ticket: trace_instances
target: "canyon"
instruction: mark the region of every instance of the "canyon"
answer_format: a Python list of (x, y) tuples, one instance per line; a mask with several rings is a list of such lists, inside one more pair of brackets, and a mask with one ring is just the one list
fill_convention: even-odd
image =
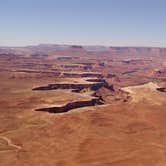
[(47, 166), (109, 166), (145, 166), (149, 165), (154, 166), (165, 166), (166, 162), (166, 123), (165, 119), (166, 115), (166, 74), (166, 48), (128, 47), (81, 46), (69, 45), (43, 45), (12, 48), (8, 47), (0, 47), (0, 80), (1, 86), (0, 91), (1, 95), (0, 102), (1, 106), (0, 111), (0, 165), (5, 166), (9, 165), (16, 166), (20, 165), (27, 166)]

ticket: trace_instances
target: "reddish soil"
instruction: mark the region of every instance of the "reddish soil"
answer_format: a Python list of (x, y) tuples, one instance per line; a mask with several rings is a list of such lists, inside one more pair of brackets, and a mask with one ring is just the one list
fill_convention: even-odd
[(1, 96), (0, 101), (0, 166), (134, 166), (166, 166), (166, 99), (166, 49), (154, 48), (127, 48), (113, 47), (102, 50), (98, 48), (86, 48), (79, 46), (66, 47), (54, 46), (45, 47), (40, 46), (36, 47), (11, 49), (0, 49), (0, 92)]

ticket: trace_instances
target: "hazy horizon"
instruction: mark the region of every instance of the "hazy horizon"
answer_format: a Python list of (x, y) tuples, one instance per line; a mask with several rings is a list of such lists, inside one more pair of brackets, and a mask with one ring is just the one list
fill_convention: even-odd
[(143, 46), (139, 45), (141, 46), (135, 45), (105, 45), (99, 44), (101, 45), (89, 44), (81, 44), (81, 43), (79, 44), (75, 43), (77, 44), (73, 43), (66, 44), (64, 43), (34, 43), (36, 44), (31, 43), (33, 44), (23, 45), (0, 45), (1, 48), (9, 48), (7, 47), (12, 48), (19, 48), (24, 47), (22, 48), (27, 47), (35, 46), (46, 45), (62, 45), (71, 46), (73, 45), (87, 47), (107, 47), (105, 48), (114, 47), (120, 47), (124, 48), (122, 47), (126, 48), (124, 47), (137, 48), (166, 48), (166, 46), (148, 46), (144, 45), (146, 46)]
[(165, 8), (166, 4), (165, 0), (153, 0), (149, 1), (139, 0), (97, 0), (93, 1), (83, 0), (42, 0), (38, 1), (30, 0), (27, 1), (19, 0), (12, 1), (8, 0), (2, 0), (0, 7), (0, 21), (1, 28), (0, 35), (1, 37), (0, 42), (0, 46), (10, 46), (12, 47), (43, 44), (47, 43), (54, 44), (83, 45), (92, 45), (134, 47), (166, 47), (166, 39), (164, 35), (165, 33), (166, 22), (165, 18), (166, 14)]

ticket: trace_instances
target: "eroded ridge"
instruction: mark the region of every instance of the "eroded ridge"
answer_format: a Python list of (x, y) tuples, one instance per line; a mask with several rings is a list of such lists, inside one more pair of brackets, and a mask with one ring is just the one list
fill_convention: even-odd
[(80, 83), (76, 84), (70, 83), (58, 84), (60, 83), (56, 84), (49, 84), (46, 86), (37, 87), (32, 89), (33, 90), (49, 90), (64, 89), (70, 89), (81, 90), (86, 88), (90, 88), (89, 89), (94, 91), (100, 89), (102, 87), (109, 88), (107, 89), (113, 90), (113, 86), (108, 84), (105, 80), (101, 79), (88, 79), (87, 82), (95, 82), (93, 83)]
[(81, 93), (81, 91), (88, 89), (89, 89), (93, 92), (90, 97), (92, 99), (80, 101), (76, 101), (68, 103), (65, 105), (57, 107), (44, 108), (36, 109), (36, 111), (41, 111), (53, 113), (62, 113), (67, 112), (73, 109), (85, 107), (90, 106), (100, 105), (104, 104), (104, 100), (103, 100), (102, 96), (96, 94), (96, 91), (100, 89), (101, 88), (105, 88), (109, 90), (114, 91), (113, 85), (109, 85), (105, 80), (101, 79), (88, 79), (85, 81), (89, 82), (93, 82), (91, 83), (86, 83), (82, 84), (82, 83), (75, 84), (71, 83), (67, 84), (68, 83), (62, 84), (49, 84), (48, 86), (38, 87), (31, 90), (35, 90), (37, 91), (42, 90), (48, 90), (65, 89), (70, 89), (75, 93)]
[(100, 105), (104, 104), (104, 101), (100, 99), (102, 98), (96, 98), (94, 99), (93, 99), (85, 101), (80, 101), (72, 102), (60, 107), (54, 107), (46, 108), (36, 109), (36, 111), (42, 111), (52, 113), (62, 113), (67, 112), (73, 109), (84, 107), (91, 106)]

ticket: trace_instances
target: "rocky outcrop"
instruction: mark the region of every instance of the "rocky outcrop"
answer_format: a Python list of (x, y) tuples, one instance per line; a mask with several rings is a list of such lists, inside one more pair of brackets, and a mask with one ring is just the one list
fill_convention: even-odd
[(122, 75), (131, 74), (132, 74), (138, 71), (138, 69), (133, 70), (127, 71), (126, 71), (122, 73)]
[(80, 68), (80, 66), (78, 65), (61, 65), (61, 67), (68, 69), (69, 67), (69, 69), (72, 68), (70, 69)]
[(60, 107), (53, 107), (47, 108), (37, 109), (34, 111), (42, 111), (52, 113), (62, 113), (67, 112), (73, 109), (84, 107), (91, 106), (100, 105), (104, 104), (102, 100), (99, 99), (101, 98), (97, 98), (93, 99), (85, 101), (78, 101), (72, 102)]
[(46, 86), (34, 88), (31, 90), (49, 90), (64, 89), (79, 89), (79, 90), (81, 89), (88, 88), (92, 89), (99, 88), (103, 85), (100, 84), (48, 84), (50, 85)]
[(103, 82), (104, 84), (105, 80), (104, 79), (96, 78), (92, 79), (88, 79), (85, 81), (92, 82), (99, 82), (99, 83)]
[(139, 64), (143, 64), (148, 62), (152, 62), (152, 60), (140, 59), (131, 59), (127, 60), (123, 60), (122, 62), (126, 64), (136, 64), (134, 65)]
[(165, 75), (166, 73), (166, 69), (163, 69), (156, 71), (156, 73), (162, 75), (162, 74)]
[(74, 73), (66, 72), (62, 74), (64, 75), (62, 76), (69, 77), (95, 77), (102, 78), (102, 74), (98, 73)]
[(32, 54), (31, 57), (34, 58), (47, 58), (49, 56), (46, 54)]
[(103, 87), (109, 90), (114, 91), (114, 89), (113, 85), (109, 85), (105, 80), (101, 79), (89, 79), (86, 81), (93, 82), (95, 83), (87, 84), (89, 83), (85, 84), (50, 84), (47, 86), (43, 87), (39, 87), (32, 89), (35, 90), (47, 90), (64, 89), (72, 89), (72, 92), (79, 93), (84, 90), (89, 89), (94, 92), (91, 96), (91, 99), (86, 101), (78, 101), (72, 102), (60, 107), (56, 107), (46, 108), (36, 109), (36, 111), (44, 111), (52, 113), (60, 113), (67, 112), (73, 109), (78, 108), (90, 106), (92, 106), (104, 104), (104, 100), (103, 100), (102, 96), (97, 94), (96, 91)]
[(46, 86), (38, 87), (31, 89), (34, 90), (49, 90), (64, 89), (72, 89), (80, 91), (83, 89), (89, 89), (93, 91), (95, 91), (101, 88), (102, 87), (109, 88), (107, 89), (113, 90), (113, 86), (112, 85), (108, 85), (108, 83), (103, 80), (100, 82), (99, 82), (91, 84), (71, 84), (73, 83), (69, 84), (71, 83), (67, 84), (66, 83), (64, 84), (49, 84)]
[(61, 57), (57, 57), (57, 60), (63, 60), (61, 61), (71, 60), (74, 58), (70, 56), (63, 56)]
[(166, 88), (164, 87), (160, 87), (162, 88), (157, 88), (158, 91), (162, 92), (166, 92)]
[(83, 73), (82, 72), (81, 77), (95, 77), (102, 78), (103, 77), (102, 74), (98, 73)]

